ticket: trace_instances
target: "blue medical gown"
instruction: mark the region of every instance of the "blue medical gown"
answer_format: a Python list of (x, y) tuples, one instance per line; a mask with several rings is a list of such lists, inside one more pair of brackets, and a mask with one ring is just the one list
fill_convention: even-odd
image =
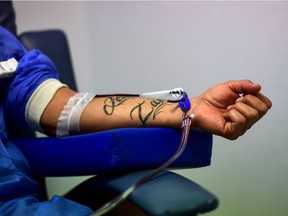
[(6, 60), (10, 58), (14, 57), (20, 62), (13, 78), (0, 79), (0, 216), (53, 216), (63, 215), (76, 216), (81, 216), (88, 215), (93, 211), (89, 208), (59, 196), (55, 196), (49, 201), (41, 201), (41, 196), (40, 187), (34, 178), (28, 163), (20, 151), (7, 137), (7, 131), (5, 126), (5, 122), (9, 121), (9, 123), (19, 125), (24, 128), (28, 128), (25, 118), (25, 109), (27, 101), (36, 88), (44, 81), (51, 78), (57, 78), (57, 73), (55, 67), (48, 57), (44, 55), (39, 51), (33, 51), (27, 52), (20, 42), (8, 31), (0, 26), (0, 61)]

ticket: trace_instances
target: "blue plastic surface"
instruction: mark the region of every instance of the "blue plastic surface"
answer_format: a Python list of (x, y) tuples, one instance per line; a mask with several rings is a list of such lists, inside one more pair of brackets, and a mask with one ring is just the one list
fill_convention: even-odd
[[(124, 129), (118, 129), (95, 133), (58, 138), (49, 138), (27, 139), (15, 140), (13, 141), (23, 153), (27, 159), (34, 173), (41, 176), (55, 176), (88, 175), (101, 173), (145, 169), (154, 168), (160, 165), (170, 158), (178, 148), (181, 131), (169, 128), (126, 128)], [(186, 149), (180, 158), (172, 164), (172, 167), (182, 168), (187, 167), (201, 167), (210, 165), (212, 148), (212, 135), (206, 132), (198, 130), (192, 130), (190, 134), (188, 144)]]
[[(184, 177), (172, 172), (165, 170), (138, 187), (128, 198), (145, 212), (149, 215), (165, 216), (169, 215), (186, 216), (198, 215), (198, 213), (205, 213), (214, 210), (219, 204), (217, 197), (199, 185)], [(145, 170), (123, 175), (112, 175), (96, 176), (79, 185), (75, 192), (79, 198), (92, 195), (95, 193), (102, 191), (113, 191), (120, 193), (124, 191), (141, 178), (151, 172), (151, 170)]]

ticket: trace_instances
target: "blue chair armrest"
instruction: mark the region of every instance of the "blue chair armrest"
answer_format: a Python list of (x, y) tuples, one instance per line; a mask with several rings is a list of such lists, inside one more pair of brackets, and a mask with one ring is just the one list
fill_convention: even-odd
[[(124, 128), (82, 135), (54, 138), (13, 139), (14, 144), (21, 150), (27, 159), (34, 173), (39, 176), (65, 176), (90, 175), (104, 173), (154, 168), (160, 165), (172, 156), (178, 147), (181, 131), (169, 128)], [(181, 168), (188, 167), (201, 167), (210, 165), (212, 148), (212, 135), (206, 132), (199, 130), (191, 130), (187, 148), (181, 157), (171, 165), (174, 167)]]
[[(138, 187), (128, 198), (134, 205), (125, 203), (116, 208), (118, 215), (139, 215), (139, 210), (147, 215), (165, 216), (170, 215), (185, 216), (183, 215), (195, 216), (201, 213), (205, 213), (214, 210), (218, 205), (218, 199), (211, 193), (197, 184), (186, 178), (175, 173), (165, 170), (148, 181)], [(93, 207), (97, 209), (113, 197), (122, 192), (152, 170), (146, 170), (127, 174), (113, 175), (101, 175), (93, 177), (78, 186), (66, 195), (67, 198), (75, 200), (80, 203)], [(129, 213), (127, 213), (127, 208), (129, 208)], [(137, 213), (134, 206), (136, 206)], [(125, 212), (120, 212), (124, 210)]]

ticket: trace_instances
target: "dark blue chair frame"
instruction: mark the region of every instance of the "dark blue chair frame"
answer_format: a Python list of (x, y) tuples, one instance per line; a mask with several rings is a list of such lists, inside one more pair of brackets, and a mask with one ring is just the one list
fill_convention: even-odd
[[(81, 184), (67, 193), (66, 197), (93, 208), (97, 208), (110, 199), (123, 191), (151, 169), (156, 168), (172, 156), (178, 147), (181, 131), (169, 128), (125, 128), (95, 133), (59, 138), (14, 138), (14, 142), (25, 155), (35, 175), (41, 179), (47, 176), (64, 176), (97, 175)], [(194, 215), (214, 210), (218, 205), (218, 200), (214, 195), (195, 183), (173, 172), (166, 170), (141, 186), (131, 195), (126, 203), (130, 203), (133, 208), (129, 208), (130, 212), (121, 212), (121, 204), (111, 215)], [(60, 30), (46, 30), (42, 31), (25, 32), (18, 37), (28, 50), (39, 49), (51, 58), (59, 72), (60, 80), (69, 85), (72, 89), (77, 90), (69, 49), (67, 38), (64, 32)], [(192, 168), (210, 166), (212, 150), (212, 135), (204, 131), (198, 130), (191, 130), (188, 145), (182, 156), (172, 164), (171, 168)], [(122, 209), (127, 210), (124, 202)], [(136, 214), (133, 209), (137, 210)]]

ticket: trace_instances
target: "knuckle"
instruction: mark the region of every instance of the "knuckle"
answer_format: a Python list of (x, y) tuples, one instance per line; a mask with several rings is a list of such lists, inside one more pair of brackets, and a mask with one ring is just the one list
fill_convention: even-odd
[(252, 109), (250, 112), (250, 116), (246, 117), (249, 119), (258, 119), (260, 115), (259, 111), (255, 109)]

